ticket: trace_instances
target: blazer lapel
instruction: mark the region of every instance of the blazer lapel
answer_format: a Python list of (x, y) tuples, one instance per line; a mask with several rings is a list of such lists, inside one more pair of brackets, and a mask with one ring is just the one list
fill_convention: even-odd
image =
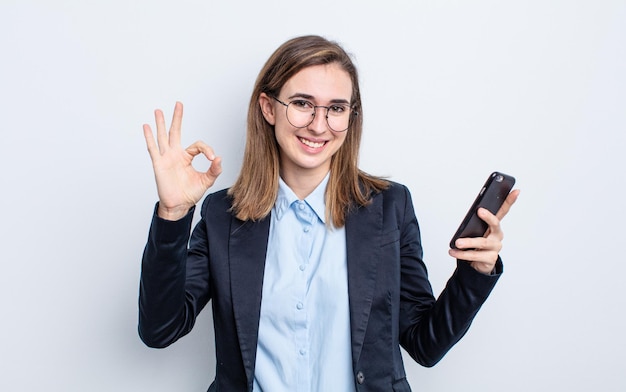
[(257, 345), (263, 280), (270, 221), (269, 216), (260, 221), (254, 222), (249, 221), (243, 222), (233, 217), (229, 247), (230, 274), (233, 309), (238, 338), (247, 378), (250, 384), (254, 376), (254, 368)]
[(346, 220), (346, 233), (348, 276), (348, 287), (350, 302), (350, 318), (352, 338), (352, 352), (353, 366), (356, 366), (361, 352), (370, 314), (376, 281), (377, 265), (380, 251), (379, 242), (374, 240), (381, 237), (383, 224), (382, 201), (382, 196), (379, 194), (374, 196), (370, 205), (359, 208), (348, 216)]

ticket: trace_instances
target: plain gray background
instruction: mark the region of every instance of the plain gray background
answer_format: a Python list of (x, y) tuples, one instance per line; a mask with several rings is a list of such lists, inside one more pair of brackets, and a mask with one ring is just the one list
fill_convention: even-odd
[(439, 292), (454, 269), (454, 260), (447, 256), (447, 243), (488, 174), (496, 169), (516, 176), (522, 192), (518, 203), (503, 223), (505, 273), (464, 339), (433, 369), (424, 369), (406, 357), (407, 374), (415, 391), (626, 391), (626, 309), (624, 252), (626, 112), (626, 2), (622, 1), (315, 1), (85, 1), (3, 0), (0, 6), (0, 173), (2, 217), (0, 227), (0, 329), (3, 391), (205, 391), (214, 375), (213, 333), (209, 311), (203, 312), (192, 333), (164, 351), (145, 348), (136, 334), (139, 263), (157, 193), (140, 126), (153, 121), (153, 110), (159, 106), (170, 118), (175, 100), (185, 103), (183, 144), (203, 139), (223, 157), (224, 171), (214, 189), (230, 186), (239, 170), (243, 148), (246, 110), (252, 85), (264, 61), (280, 43), (297, 35), (315, 33), (340, 41), (354, 56), (361, 73), (365, 123), (361, 168), (406, 184), (412, 192), (434, 291)]

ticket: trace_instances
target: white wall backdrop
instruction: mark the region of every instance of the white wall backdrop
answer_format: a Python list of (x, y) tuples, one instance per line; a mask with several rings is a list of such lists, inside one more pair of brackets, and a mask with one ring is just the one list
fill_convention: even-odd
[(314, 33), (338, 40), (353, 54), (361, 72), (366, 132), (361, 157), (363, 169), (409, 185), (413, 195), (434, 290), (441, 291), (455, 264), (446, 252), (449, 239), (488, 173), (496, 169), (515, 175), (522, 192), (518, 203), (505, 220), (505, 273), (466, 337), (433, 369), (424, 369), (407, 358), (406, 367), (415, 391), (626, 391), (626, 309), (624, 248), (626, 140), (626, 4), (623, 0), (501, 1), (256, 1), (128, 0), (86, 1), (2, 0), (0, 7), (0, 207), (0, 287), (1, 391), (205, 391), (214, 375), (214, 347), (210, 311), (205, 311), (191, 334), (164, 351), (144, 347), (136, 334), (138, 281), (141, 255), (156, 195), (151, 169), (141, 130), (142, 122), (153, 122), (153, 108), (161, 107), (169, 118), (176, 99), (185, 103), (184, 144), (205, 139), (224, 159), (224, 172), (215, 188), (229, 187), (239, 170), (244, 141), (245, 111), (254, 79), (266, 58), (280, 43), (296, 35)]

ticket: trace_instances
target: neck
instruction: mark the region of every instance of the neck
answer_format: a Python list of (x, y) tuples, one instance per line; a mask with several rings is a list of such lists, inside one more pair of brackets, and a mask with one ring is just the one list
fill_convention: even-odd
[(320, 184), (327, 174), (328, 170), (312, 172), (305, 170), (281, 170), (281, 177), (283, 180), (297, 196), (301, 200), (305, 199)]

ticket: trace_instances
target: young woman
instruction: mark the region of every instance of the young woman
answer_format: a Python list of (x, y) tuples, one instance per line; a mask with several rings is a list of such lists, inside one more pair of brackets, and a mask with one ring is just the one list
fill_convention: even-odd
[[(144, 124), (144, 133), (154, 169), (159, 197), (143, 258), (139, 302), (139, 334), (150, 347), (166, 347), (190, 331), (199, 312), (211, 299), (216, 343), (216, 377), (209, 391), (409, 391), (400, 350), (401, 345), (420, 365), (433, 366), (461, 338), (498, 279), (503, 267), (498, 255), (503, 234), (499, 223), (519, 194), (513, 191), (496, 217), (483, 209), (479, 214), (489, 225), (489, 234), (483, 238), (463, 238), (456, 243), (459, 248), (476, 250), (450, 250), (450, 254), (458, 259), (455, 272), (437, 301), (433, 296), (424, 265), (418, 225), (408, 190), (404, 186), (363, 173), (357, 166), (362, 127), (362, 112), (357, 72), (349, 56), (339, 45), (317, 36), (304, 36), (287, 41), (271, 56), (258, 76), (250, 102), (246, 145), (242, 170), (233, 187), (207, 195), (202, 205), (201, 220), (190, 235), (193, 210), (221, 172), (221, 159), (202, 141), (182, 150), (180, 143), (182, 105), (177, 102), (169, 134), (161, 111), (155, 111), (157, 131), (156, 142), (150, 127)], [(197, 154), (203, 154), (213, 163), (206, 173), (197, 172), (190, 164)]]

